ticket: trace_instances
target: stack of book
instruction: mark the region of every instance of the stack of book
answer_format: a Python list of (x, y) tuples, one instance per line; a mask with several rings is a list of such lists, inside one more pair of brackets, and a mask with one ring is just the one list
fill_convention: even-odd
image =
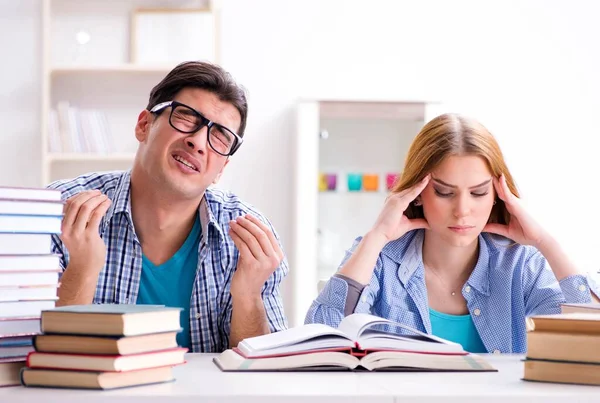
[(19, 385), (19, 371), (24, 365), (26, 355), (32, 350), (32, 336), (40, 332), (40, 311), (55, 307), (60, 269), (59, 256), (51, 254), (51, 235), (60, 233), (63, 208), (60, 191), (44, 189), (0, 187), (0, 386), (8, 386)]
[(536, 381), (581, 384), (600, 385), (600, 304), (565, 304), (562, 309), (564, 313), (553, 315), (543, 315), (531, 317), (533, 324), (533, 330), (527, 333), (528, 350), (524, 368), (524, 380)]
[(92, 305), (67, 306), (41, 312), (41, 334), (36, 336), (33, 341), (35, 350), (27, 356), (27, 367), (21, 371), (21, 383), (25, 386), (37, 386), (66, 388), (109, 389), (173, 381), (172, 366), (185, 363), (184, 355), (187, 349), (178, 347), (175, 335), (180, 331), (180, 308), (167, 308), (162, 306), (140, 305), (121, 305), (105, 304)]
[(331, 370), (354, 371), (420, 371), (477, 372), (496, 371), (486, 360), (479, 356), (464, 351), (461, 345), (416, 330), (388, 320), (367, 314), (352, 314), (343, 319), (337, 329), (321, 324), (310, 324), (267, 335), (244, 339), (236, 348), (227, 350), (214, 359), (214, 363), (223, 371), (327, 371)]

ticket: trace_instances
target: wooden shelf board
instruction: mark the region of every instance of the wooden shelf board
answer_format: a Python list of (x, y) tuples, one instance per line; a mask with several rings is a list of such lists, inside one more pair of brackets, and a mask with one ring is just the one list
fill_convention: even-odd
[(67, 162), (90, 161), (96, 162), (107, 161), (133, 161), (136, 153), (124, 153), (106, 154), (84, 153), (61, 153), (59, 154), (48, 154), (47, 158), (49, 162)]
[(96, 66), (92, 65), (76, 65), (70, 66), (66, 65), (60, 66), (53, 66), (50, 70), (52, 75), (75, 73), (163, 73), (167, 73), (175, 66), (167, 65), (147, 65), (125, 64), (119, 65)]

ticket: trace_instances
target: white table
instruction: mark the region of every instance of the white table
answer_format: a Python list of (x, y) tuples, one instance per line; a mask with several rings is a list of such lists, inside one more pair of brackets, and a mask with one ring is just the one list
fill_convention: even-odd
[(522, 381), (523, 365), (521, 356), (488, 356), (489, 361), (500, 371), (492, 373), (354, 373), (344, 372), (248, 373), (222, 373), (212, 362), (213, 354), (187, 354), (188, 363), (175, 369), (176, 382), (171, 383), (129, 388), (111, 391), (95, 391), (16, 387), (0, 388), (0, 403), (30, 402), (67, 403), (85, 403), (108, 402), (112, 403), (155, 402), (261, 402), (308, 402), (312, 403), (327, 402), (456, 402), (523, 402), (566, 403), (590, 401), (600, 402), (600, 387), (539, 383)]

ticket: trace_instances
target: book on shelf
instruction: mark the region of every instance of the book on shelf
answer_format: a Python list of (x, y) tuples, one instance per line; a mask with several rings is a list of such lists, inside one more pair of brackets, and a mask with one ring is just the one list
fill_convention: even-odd
[[(22, 233), (14, 233), (0, 233), (0, 255), (46, 255), (51, 253), (52, 243), (52, 234)], [(58, 267), (56, 264), (54, 267)]]
[(83, 109), (70, 105), (68, 101), (61, 101), (57, 103), (56, 111), (51, 110), (49, 116), (49, 124), (48, 128), (49, 142), (49, 147), (51, 152), (76, 153), (98, 153), (105, 154), (115, 152), (116, 148), (105, 113), (99, 110)]
[(463, 350), (461, 345), (421, 332), (401, 324), (367, 314), (352, 314), (343, 319), (337, 329), (321, 324), (310, 324), (289, 329), (279, 332), (242, 340), (236, 348), (227, 350), (213, 360), (222, 371), (270, 371), (308, 369), (315, 370), (348, 369), (409, 371), (495, 371), (482, 357), (470, 354)]
[(181, 308), (175, 308), (153, 305), (113, 304), (91, 304), (87, 305), (65, 306), (42, 311), (41, 316), (41, 329), (43, 333), (70, 334), (75, 334), (109, 336), (133, 336), (153, 333), (172, 332), (180, 332), (180, 314)]
[(67, 388), (96, 389), (104, 390), (144, 385), (174, 381), (171, 366), (153, 368), (134, 371), (122, 372), (101, 372), (81, 371), (59, 370), (35, 369), (24, 368), (20, 373), (21, 383), (25, 386), (44, 387)]
[(63, 353), (59, 353), (31, 352), (27, 357), (27, 366), (31, 368), (76, 370), (81, 371), (118, 372), (129, 371), (166, 366), (182, 365), (185, 361), (184, 356), (188, 349), (184, 348), (180, 348), (176, 347), (168, 350), (157, 351), (145, 353), (126, 355), (94, 355)]
[(600, 314), (600, 303), (565, 303), (561, 305), (561, 313), (595, 313)]
[(44, 334), (38, 335), (33, 338), (33, 344), (37, 352), (68, 353), (110, 355), (127, 355), (144, 353), (168, 349), (172, 349), (177, 347), (176, 332), (167, 332), (136, 336), (121, 337), (117, 336), (103, 336), (99, 337), (95, 336), (75, 335)]

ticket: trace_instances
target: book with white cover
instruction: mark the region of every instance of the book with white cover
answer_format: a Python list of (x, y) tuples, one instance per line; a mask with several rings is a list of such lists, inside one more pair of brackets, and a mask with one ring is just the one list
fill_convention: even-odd
[(40, 313), (36, 316), (24, 317), (14, 317), (10, 318), (6, 317), (0, 317), (0, 337), (10, 337), (32, 335), (40, 333)]
[(36, 254), (50, 254), (52, 249), (52, 234), (26, 233), (0, 233), (0, 255), (8, 254), (9, 255)]
[(25, 317), (40, 316), (42, 311), (51, 309), (55, 307), (55, 299), (51, 300), (35, 300), (29, 301), (7, 302), (0, 302), (0, 317), (5, 318), (12, 318)]
[(60, 268), (60, 255), (52, 255), (44, 254), (42, 255), (0, 255), (0, 272), (24, 271), (40, 271), (55, 270)]
[(54, 285), (36, 286), (12, 286), (0, 287), (0, 302), (35, 300), (46, 300), (57, 299), (57, 294), (58, 284), (52, 284)]
[(337, 329), (321, 324), (309, 324), (270, 334), (242, 340), (237, 347), (226, 351), (214, 359), (215, 364), (223, 371), (271, 371), (294, 370), (327, 370), (336, 369), (349, 370), (440, 371), (491, 371), (495, 370), (483, 358), (466, 352), (460, 344), (452, 342), (418, 331), (407, 326), (368, 314), (352, 314), (343, 319)]
[[(4, 287), (46, 286), (58, 284), (60, 269), (53, 269), (55, 270), (43, 271), (0, 271), (0, 294)], [(1, 294), (0, 299), (2, 299)]]
[[(344, 318), (339, 325), (337, 329), (323, 324), (309, 324), (266, 335), (244, 339), (237, 346), (239, 352), (248, 358), (283, 355), (335, 349), (348, 351), (352, 349), (373, 351), (384, 350), (446, 354), (466, 354), (460, 344), (445, 340), (416, 330), (404, 325), (371, 315), (355, 313)], [(397, 331), (402, 331), (407, 334), (401, 334)]]
[(460, 355), (446, 355), (402, 352), (396, 351), (383, 351), (373, 352), (361, 357), (342, 352), (326, 351), (295, 355), (252, 359), (245, 358), (236, 351), (229, 349), (214, 358), (214, 362), (223, 372), (278, 371), (326, 371), (339, 370), (368, 371), (421, 372), (481, 372), (498, 371), (482, 357), (474, 354)]
[(31, 215), (58, 216), (63, 214), (63, 203), (60, 201), (53, 201), (53, 202), (33, 200), (14, 200), (0, 199), (0, 214), (23, 215)]
[(53, 189), (43, 188), (8, 187), (0, 187), (0, 199), (14, 199), (27, 200), (50, 201), (61, 201), (61, 191)]
[(3, 233), (11, 232), (20, 233), (34, 233), (57, 234), (61, 234), (61, 228), (62, 216), (46, 216), (40, 215), (36, 216), (30, 215), (14, 215), (0, 214), (0, 232)]

